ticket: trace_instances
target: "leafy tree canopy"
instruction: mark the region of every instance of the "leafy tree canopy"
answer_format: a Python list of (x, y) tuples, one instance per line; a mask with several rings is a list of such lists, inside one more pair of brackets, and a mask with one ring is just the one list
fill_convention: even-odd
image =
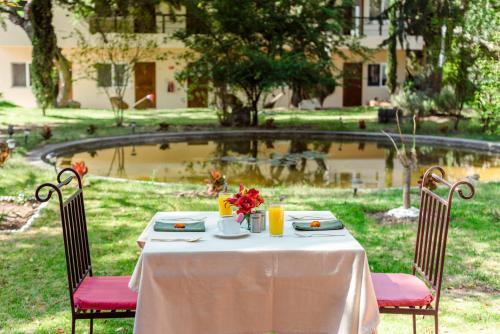
[(258, 106), (263, 93), (280, 86), (292, 87), (294, 94), (300, 94), (299, 99), (314, 96), (322, 98), (332, 92), (336, 84), (332, 58), (335, 54), (345, 58), (342, 48), (349, 45), (352, 53), (361, 53), (362, 49), (351, 37), (344, 34), (346, 26), (345, 7), (336, 5), (336, 1), (322, 0), (281, 0), (277, 1), (257, 0), (240, 0), (236, 5), (233, 1), (217, 0), (198, 1), (189, 0), (181, 2), (187, 9), (188, 21), (195, 23), (183, 32), (176, 34), (190, 50), (184, 54), (185, 60), (192, 64), (179, 74), (180, 79), (195, 78), (209, 78), (214, 86), (228, 86), (234, 90), (241, 91), (245, 94), (248, 106), (252, 108), (252, 124), (257, 125)]

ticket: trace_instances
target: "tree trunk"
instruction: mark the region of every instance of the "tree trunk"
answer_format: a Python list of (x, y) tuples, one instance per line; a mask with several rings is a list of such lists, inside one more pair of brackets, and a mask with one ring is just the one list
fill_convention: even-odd
[(411, 167), (409, 166), (404, 166), (403, 175), (403, 205), (404, 209), (409, 209), (411, 206), (410, 196), (411, 184)]
[(258, 125), (258, 99), (254, 100), (253, 99), (251, 103), (252, 111), (252, 120), (251, 125), (255, 127), (259, 126)]
[(459, 121), (460, 121), (461, 113), (463, 109), (464, 105), (464, 101), (460, 102), (459, 108), (456, 114), (456, 116), (454, 124), (454, 130), (457, 131), (458, 131)]
[(71, 65), (69, 61), (62, 53), (61, 48), (56, 48), (55, 62), (58, 70), (59, 83), (59, 87), (57, 99), (56, 103), (57, 107), (66, 107), (71, 99), (72, 81), (71, 69)]
[(460, 119), (460, 115), (457, 115), (455, 119), (454, 126), (454, 130), (457, 131), (458, 131), (458, 128)]
[(388, 52), (387, 61), (387, 85), (389, 89), (391, 95), (395, 93), (397, 85), (397, 26), (398, 22), (397, 21), (396, 5), (395, 1), (391, 1), (391, 5), (392, 7), (389, 12), (390, 25), (389, 26), (389, 34), (390, 40), (387, 48)]
[(57, 48), (57, 41), (52, 21), (52, 2), (49, 0), (32, 0), (30, 20), (33, 28), (32, 47), (32, 59), (30, 75), (31, 75), (31, 87), (39, 106), (45, 111), (46, 108), (53, 105), (55, 98), (55, 81), (53, 75), (55, 52)]
[(387, 152), (385, 159), (385, 185), (388, 189), (389, 188), (393, 186), (393, 179), (394, 163), (395, 151), (391, 149)]

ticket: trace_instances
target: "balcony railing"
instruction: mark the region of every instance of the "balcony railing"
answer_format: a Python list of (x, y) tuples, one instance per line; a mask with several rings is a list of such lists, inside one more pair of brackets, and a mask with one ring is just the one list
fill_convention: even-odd
[(136, 21), (133, 17), (129, 16), (125, 17), (123, 16), (101, 17), (95, 16), (88, 19), (90, 32), (93, 34), (98, 32), (109, 33), (149, 33), (172, 34), (181, 29), (185, 28), (186, 24), (186, 15), (176, 15), (174, 20), (169, 14), (157, 13), (155, 16), (155, 23), (145, 25), (143, 19)]
[(371, 17), (353, 17), (351, 26), (350, 30), (349, 30), (344, 33), (354, 36), (384, 36), (388, 35), (388, 28), (389, 24), (388, 20)]
[[(155, 20), (154, 24), (148, 24), (145, 28), (143, 20), (136, 22), (133, 17), (114, 16), (112, 17), (93, 17), (89, 19), (90, 29), (91, 33), (101, 32), (108, 33), (114, 32), (121, 33), (155, 33), (171, 35), (176, 32), (189, 26), (194, 31), (199, 30), (196, 26), (195, 20), (191, 20), (184, 14), (176, 15), (174, 20), (169, 14), (157, 13), (155, 16)], [(382, 36), (388, 34), (388, 20), (375, 17), (366, 17), (355, 15), (350, 17), (346, 17), (347, 24), (344, 33), (353, 36)], [(358, 13), (354, 10), (354, 14)], [(138, 22), (141, 24), (139, 27)]]

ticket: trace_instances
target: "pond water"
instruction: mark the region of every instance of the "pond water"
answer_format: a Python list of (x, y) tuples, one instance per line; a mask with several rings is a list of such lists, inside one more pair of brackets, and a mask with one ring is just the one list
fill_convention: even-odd
[[(271, 186), (276, 185), (305, 184), (323, 187), (342, 188), (351, 188), (353, 184), (361, 182), (360, 188), (381, 188), (402, 186), (403, 169), (396, 156), (394, 149), (387, 145), (378, 143), (291, 139), (291, 140), (224, 139), (218, 140), (175, 142), (168, 142), (152, 145), (125, 146), (78, 153), (57, 158), (58, 167), (66, 167), (77, 161), (84, 161), (88, 167), (90, 174), (140, 180), (167, 182), (184, 182), (203, 185), (210, 170), (217, 169), (221, 171), (227, 176), (229, 184), (236, 185), (242, 182), (249, 185)], [(419, 146), (418, 151), (418, 168), (413, 172), (412, 181), (415, 186), (419, 178), (428, 167), (438, 165), (445, 167), (451, 180), (476, 175), (483, 181), (500, 180), (500, 156), (451, 149), (426, 146)]]

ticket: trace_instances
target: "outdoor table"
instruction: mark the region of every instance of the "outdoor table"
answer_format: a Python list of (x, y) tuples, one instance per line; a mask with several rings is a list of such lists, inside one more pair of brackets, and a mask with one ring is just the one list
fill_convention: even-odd
[[(288, 214), (333, 217), (328, 211), (285, 212), (285, 223), (284, 236), (280, 238), (270, 237), (269, 232), (253, 233), (246, 237), (235, 239), (221, 239), (216, 237), (218, 212), (160, 212), (155, 215), (139, 238), (138, 243), (143, 249), (129, 284), (130, 288), (139, 293), (136, 314), (134, 332), (138, 334), (167, 334), (212, 333), (216, 334), (251, 333), (343, 333), (371, 333), (375, 331), (379, 321), (378, 307), (372, 284), (365, 250), (346, 229), (326, 232), (338, 235), (330, 237), (297, 237), (291, 223), (287, 219)], [(206, 232), (154, 232), (153, 225), (156, 220), (181, 216), (206, 217)], [(147, 241), (151, 238), (200, 237), (204, 238), (200, 242), (167, 242)]]

